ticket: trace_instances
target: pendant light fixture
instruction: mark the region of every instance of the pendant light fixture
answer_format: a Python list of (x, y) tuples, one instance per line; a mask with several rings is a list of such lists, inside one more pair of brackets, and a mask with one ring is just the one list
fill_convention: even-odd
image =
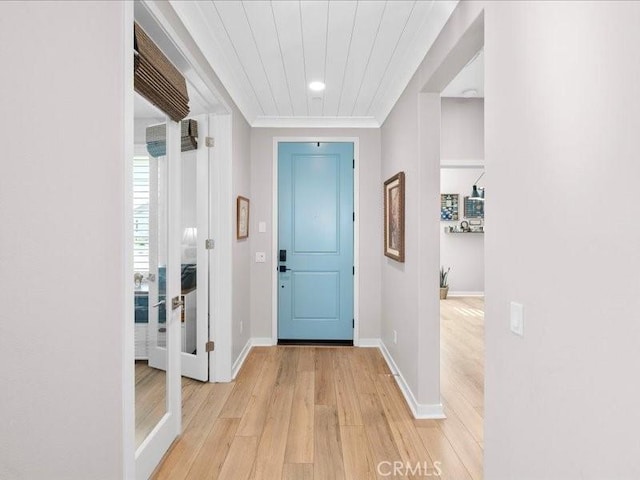
[(483, 188), (478, 188), (477, 185), (478, 181), (484, 176), (485, 172), (483, 171), (482, 173), (474, 183), (472, 188), (472, 192), (469, 198), (473, 200), (482, 201), (484, 201), (485, 197), (485, 189)]

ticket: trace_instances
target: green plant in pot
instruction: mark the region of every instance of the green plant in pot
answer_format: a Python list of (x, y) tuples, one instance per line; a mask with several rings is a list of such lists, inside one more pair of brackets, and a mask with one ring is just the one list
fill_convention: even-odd
[(445, 270), (441, 265), (440, 272), (440, 299), (446, 299), (447, 297), (449, 287), (448, 284), (448, 276), (451, 268), (450, 267)]

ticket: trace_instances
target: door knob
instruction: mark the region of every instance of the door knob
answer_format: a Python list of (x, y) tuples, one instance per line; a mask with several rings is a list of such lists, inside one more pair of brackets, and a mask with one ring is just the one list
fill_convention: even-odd
[(289, 271), (292, 269), (287, 268), (285, 265), (281, 265), (280, 267), (279, 265), (279, 272), (282, 273), (286, 273), (284, 272)]
[(156, 308), (160, 306), (161, 305), (165, 304), (165, 300), (162, 300), (157, 303), (152, 305), (152, 308)]

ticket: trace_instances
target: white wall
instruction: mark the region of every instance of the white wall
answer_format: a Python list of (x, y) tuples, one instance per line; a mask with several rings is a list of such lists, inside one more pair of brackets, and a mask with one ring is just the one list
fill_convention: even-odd
[(123, 87), (123, 8), (120, 2), (0, 2), (0, 104), (2, 108), (0, 131), (2, 174), (0, 178), (0, 384), (0, 478), (114, 479), (122, 476), (123, 408), (122, 360), (125, 251), (123, 127), (124, 98)]
[(441, 193), (457, 193), (459, 197), (459, 221), (440, 221), (440, 264), (446, 268), (450, 266), (449, 283), (449, 294), (482, 294), (484, 290), (484, 234), (480, 233), (463, 234), (457, 233), (445, 233), (445, 226), (459, 226), (462, 220), (471, 221), (464, 217), (464, 196), (468, 196), (471, 192), (473, 183), (483, 172), (484, 168), (441, 168), (440, 183)]
[[(252, 198), (251, 189), (251, 128), (242, 115), (237, 112), (232, 117), (233, 126), (232, 140), (233, 214), (233, 294), (232, 317), (232, 365), (238, 358), (241, 352), (251, 335), (251, 306), (250, 302), (252, 289), (251, 266), (250, 260), (251, 256), (250, 241), (257, 233), (257, 225), (252, 219), (257, 202)], [(236, 199), (238, 195), (250, 198), (250, 215), (251, 223), (248, 239), (236, 240)]]
[(443, 162), (451, 160), (471, 160), (480, 161), (484, 159), (484, 98), (441, 98), (441, 158)]
[[(380, 175), (380, 129), (287, 129), (253, 128), (251, 134), (251, 223), (250, 228), (251, 252), (261, 251), (267, 253), (267, 262), (258, 264), (251, 261), (251, 304), (252, 336), (262, 338), (272, 338), (272, 272), (271, 267), (272, 239), (273, 137), (358, 137), (360, 150), (360, 209), (359, 213), (360, 229), (359, 278), (361, 283), (357, 286), (360, 297), (360, 338), (380, 338), (380, 258), (382, 254), (382, 185)], [(257, 233), (259, 220), (267, 223), (267, 233)]]
[[(640, 4), (628, 2), (461, 2), (420, 68), (421, 86), (409, 87), (383, 127), (383, 176), (402, 165), (387, 164), (388, 157), (433, 150), (431, 131), (414, 127), (417, 118), (438, 112), (438, 106), (429, 107), (430, 113), (415, 109), (424, 105), (418, 90), (443, 87), (451, 70), (464, 64), (479, 27), (485, 28), (485, 116), (487, 211), (485, 242), (486, 258), (486, 342), (485, 479), (639, 479), (640, 387), (635, 379), (640, 377), (640, 334), (638, 285), (640, 230), (629, 220), (626, 208), (612, 208), (612, 204), (627, 205), (634, 201), (640, 169), (637, 161), (640, 99), (632, 94), (640, 78), (640, 54), (636, 47), (640, 39)], [(524, 338), (509, 333), (509, 301), (523, 302), (525, 315)], [(409, 265), (395, 272), (383, 265), (383, 287), (409, 271)], [(383, 298), (383, 338), (387, 327), (388, 298)], [(411, 303), (400, 313), (413, 316), (416, 307)], [(537, 195), (522, 195), (523, 188), (536, 190)], [(431, 237), (422, 235), (418, 240), (428, 245)], [(470, 25), (475, 33), (464, 36)]]
[[(452, 222), (440, 221), (440, 265), (452, 267), (449, 277), (450, 294), (480, 294), (484, 292), (484, 234), (456, 234), (444, 233), (444, 226), (458, 226), (462, 220), (469, 220), (464, 217), (464, 196), (468, 196), (474, 183), (483, 172), (485, 168), (456, 168), (462, 165), (466, 167), (473, 163), (481, 165), (484, 160), (484, 100), (480, 98), (442, 98), (441, 109), (441, 161), (443, 165), (452, 164), (456, 166), (449, 168), (441, 167), (440, 183), (441, 193), (457, 193), (459, 197), (459, 220)], [(479, 183), (480, 187), (484, 185), (483, 179)]]
[[(640, 231), (627, 206), (636, 204), (640, 170), (638, 136), (640, 129), (640, 97), (635, 94), (640, 77), (640, 2), (504, 2), (486, 7), (486, 169), (487, 202), (486, 265), (486, 392), (485, 477), (492, 480), (553, 478), (564, 479), (640, 479), (640, 382), (640, 281)], [(523, 339), (509, 332), (509, 301), (522, 302), (525, 314)]]
[[(381, 128), (382, 159), (382, 176), (384, 180), (401, 171), (405, 172), (406, 189), (405, 200), (405, 263), (400, 263), (386, 257), (382, 260), (382, 287), (381, 338), (417, 403), (433, 410), (440, 404), (439, 385), (439, 305), (437, 291), (438, 287), (439, 247), (440, 113), (440, 96), (420, 94), (421, 82), (419, 72), (412, 79), (387, 118)], [(421, 115), (429, 110), (428, 106), (435, 108), (438, 114)], [(425, 136), (420, 133), (425, 129), (430, 133)], [(392, 340), (397, 331), (397, 344)], [(429, 148), (425, 148), (425, 142), (430, 141)], [(429, 263), (433, 264), (433, 268), (424, 267)]]

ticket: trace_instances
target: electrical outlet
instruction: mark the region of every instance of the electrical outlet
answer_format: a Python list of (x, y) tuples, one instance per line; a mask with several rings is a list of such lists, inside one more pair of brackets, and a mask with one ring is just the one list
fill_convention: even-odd
[(393, 330), (393, 343), (396, 344), (397, 344), (397, 331)]
[(256, 252), (255, 255), (255, 262), (258, 263), (265, 263), (266, 261), (266, 253), (264, 252)]
[(510, 302), (510, 328), (513, 333), (517, 335), (522, 337), (524, 333), (524, 309), (522, 304), (514, 302)]

